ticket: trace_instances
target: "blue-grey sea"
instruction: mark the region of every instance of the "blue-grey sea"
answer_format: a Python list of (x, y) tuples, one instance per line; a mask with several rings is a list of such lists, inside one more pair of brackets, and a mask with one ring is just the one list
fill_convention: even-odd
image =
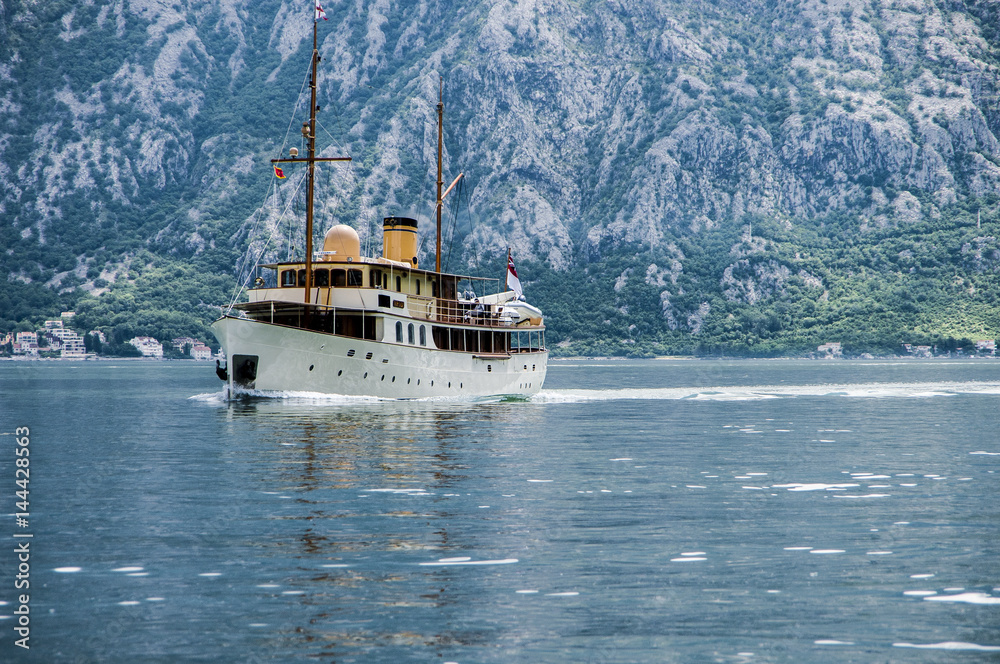
[[(552, 361), (542, 394), (525, 401), (381, 401), (292, 394), (279, 398), (225, 403), (212, 365), (189, 362), (0, 362), (0, 540), (0, 662), (275, 662), (596, 663), (711, 662), (1000, 662), (1000, 361), (983, 360), (917, 361)], [(15, 521), (15, 427), (30, 427), (30, 515), (24, 528)], [(30, 533), (30, 651), (18, 647), (17, 543)]]

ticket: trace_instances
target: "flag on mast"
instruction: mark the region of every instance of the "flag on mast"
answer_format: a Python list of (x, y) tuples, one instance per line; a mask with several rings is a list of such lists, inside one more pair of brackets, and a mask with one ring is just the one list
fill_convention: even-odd
[(273, 166), (275, 175), (278, 179), (285, 179), (286, 176), (284, 175), (283, 170), (279, 167), (275, 165), (274, 168)]
[(518, 298), (523, 297), (523, 292), (512, 258), (510, 249), (508, 247), (507, 275), (506, 280), (507, 288), (514, 291)]
[(315, 16), (314, 21), (318, 21), (321, 17), (324, 20), (328, 20), (326, 14), (321, 5), (317, 2), (315, 6)]

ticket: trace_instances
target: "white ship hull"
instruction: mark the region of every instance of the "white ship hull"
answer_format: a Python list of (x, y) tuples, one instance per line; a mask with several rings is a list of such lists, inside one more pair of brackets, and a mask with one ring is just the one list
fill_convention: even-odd
[[(211, 325), (227, 357), (229, 394), (293, 391), (399, 399), (446, 397), (528, 396), (539, 392), (546, 375), (548, 354), (546, 350), (505, 354), (475, 354), (346, 337), (236, 317), (223, 317)], [(252, 371), (240, 369), (249, 357), (253, 363)]]

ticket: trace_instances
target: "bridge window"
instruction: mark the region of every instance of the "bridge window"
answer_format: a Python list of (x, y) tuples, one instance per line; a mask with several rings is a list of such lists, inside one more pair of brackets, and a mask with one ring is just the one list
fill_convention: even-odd
[(326, 269), (317, 269), (314, 273), (314, 287), (325, 288), (329, 287), (329, 271)]
[(415, 293), (416, 295), (420, 295), (421, 291), (420, 279), (416, 279), (415, 282)]
[(396, 291), (398, 292), (402, 292), (402, 286), (401, 277), (397, 275), (396, 280)]
[(346, 284), (346, 275), (345, 270), (341, 269), (331, 269), (331, 282), (334, 287), (344, 287)]
[(281, 272), (281, 287), (296, 287), (296, 270), (285, 270)]
[(362, 270), (356, 269), (349, 269), (347, 272), (347, 285), (350, 287), (363, 287), (363, 274)]
[(411, 345), (415, 344), (414, 326), (413, 322), (408, 325), (407, 335), (408, 339), (408, 343)]
[(396, 342), (402, 343), (403, 339), (403, 327), (401, 322), (397, 320), (395, 327)]

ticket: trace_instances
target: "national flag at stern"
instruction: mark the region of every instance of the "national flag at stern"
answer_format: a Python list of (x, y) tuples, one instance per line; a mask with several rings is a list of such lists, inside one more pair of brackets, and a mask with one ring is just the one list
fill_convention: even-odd
[(325, 12), (320, 4), (316, 2), (315, 9), (315, 16), (314, 21), (318, 21), (322, 18), (324, 20), (328, 20)]
[(286, 176), (284, 175), (283, 170), (279, 167), (275, 165), (274, 167), (273, 165), (275, 176), (279, 179), (285, 179)]
[(523, 292), (511, 254), (510, 249), (508, 249), (507, 275), (506, 280), (506, 284), (507, 288), (514, 291), (519, 298), (523, 297)]

